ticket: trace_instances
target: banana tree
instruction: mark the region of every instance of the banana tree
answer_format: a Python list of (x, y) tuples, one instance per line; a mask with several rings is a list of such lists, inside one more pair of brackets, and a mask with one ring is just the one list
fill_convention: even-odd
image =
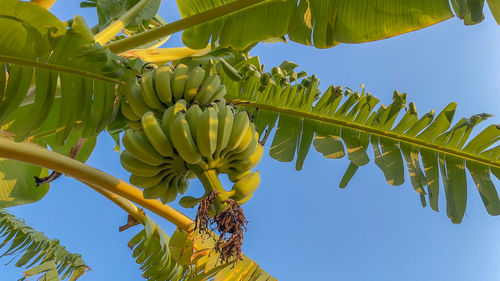
[[(483, 21), (484, 1), (323, 1), (275, 1), (249, 0), (210, 2), (200, 1), (177, 1), (181, 19), (167, 24), (157, 13), (161, 1), (83, 1), (81, 7), (96, 7), (98, 23), (90, 28), (80, 15), (63, 23), (47, 10), (55, 1), (33, 1), (29, 3), (12, 0), (2, 0), (1, 23), (7, 30), (0, 35), (0, 80), (5, 81), (1, 86), (0, 121), (3, 130), (0, 145), (3, 180), (0, 208), (36, 202), (48, 193), (50, 183), (63, 173), (90, 187), (128, 213), (130, 218), (122, 231), (139, 223), (145, 227), (132, 237), (129, 244), (145, 278), (151, 280), (275, 280), (269, 274), (241, 252), (242, 232), (246, 218), (239, 219), (238, 232), (220, 224), (227, 209), (235, 211), (229, 216), (242, 215), (241, 206), (252, 197), (256, 184), (250, 190), (237, 187), (256, 180), (246, 178), (255, 164), (235, 174), (230, 170), (246, 165), (256, 149), (222, 153), (224, 161), (217, 161), (214, 152), (224, 152), (217, 138), (201, 142), (195, 137), (178, 140), (184, 132), (180, 124), (185, 112), (187, 123), (189, 109), (199, 105), (207, 116), (221, 116), (222, 111), (256, 130), (247, 129), (255, 147), (266, 144), (271, 157), (281, 162), (295, 161), (295, 170), (301, 170), (311, 147), (328, 159), (347, 158), (350, 162), (338, 185), (344, 189), (359, 169), (373, 160), (390, 185), (403, 185), (405, 169), (422, 205), (437, 211), (443, 197), (448, 217), (454, 223), (460, 223), (465, 215), (467, 199), (466, 170), (471, 175), (486, 210), (491, 215), (500, 215), (500, 202), (494, 183), (500, 176), (500, 127), (492, 124), (473, 134), (472, 129), (488, 118), (490, 114), (477, 114), (454, 121), (457, 104), (452, 102), (442, 110), (418, 115), (415, 103), (407, 103), (408, 94), (395, 91), (389, 106), (379, 105), (379, 99), (362, 89), (358, 91), (339, 86), (320, 87), (318, 77), (308, 74), (290, 61), (265, 69), (258, 57), (249, 55), (258, 42), (283, 42), (287, 40), (326, 49), (342, 43), (363, 43), (402, 34), (446, 20), (455, 15), (469, 25)], [(40, 274), (47, 280), (78, 279), (88, 268), (80, 257), (59, 248), (58, 243), (33, 230), (2, 211), (2, 231), (6, 235), (0, 248), (8, 247), (3, 255), (23, 254), (15, 265), (28, 267), (25, 277)], [(121, 152), (120, 139), (124, 131), (122, 165), (133, 174), (129, 181), (143, 188), (145, 193), (128, 183), (85, 164), (96, 147), (96, 138), (107, 131), (116, 141), (115, 149)], [(179, 202), (184, 207), (199, 206), (196, 222), (165, 204), (186, 191), (189, 174), (201, 181), (206, 197), (184, 196)], [(183, 178), (176, 181), (174, 193), (168, 195), (154, 180), (165, 181), (171, 163)], [(135, 204), (172, 223), (178, 228), (170, 237)], [(156, 144), (157, 139), (145, 125), (160, 123), (160, 136), (173, 143), (171, 150)], [(181, 30), (184, 48), (157, 48)], [(183, 147), (191, 139), (200, 154), (190, 157)], [(499, 20), (498, 0), (487, 2), (495, 19)], [(197, 137), (213, 124), (208, 121), (196, 129)], [(212, 97), (224, 91), (219, 98), (204, 98), (216, 79)], [(228, 181), (220, 181), (219, 174), (227, 174), (234, 185), (232, 191)], [(219, 238), (209, 230), (211, 222), (219, 232)], [(167, 79), (168, 90), (160, 90), (165, 75)], [(168, 109), (177, 110), (174, 117), (166, 118)], [(189, 82), (196, 84), (189, 99)], [(145, 170), (132, 167), (138, 160)], [(228, 135), (226, 143), (237, 137)], [(234, 242), (237, 248), (224, 247)]]

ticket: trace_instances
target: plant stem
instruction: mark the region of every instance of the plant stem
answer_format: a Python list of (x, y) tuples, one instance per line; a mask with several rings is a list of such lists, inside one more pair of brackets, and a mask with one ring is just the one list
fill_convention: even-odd
[(265, 1), (267, 0), (239, 0), (218, 7), (210, 10), (205, 11), (195, 15), (181, 19), (171, 23), (124, 39), (112, 42), (106, 46), (114, 53), (120, 53), (132, 49), (149, 42), (186, 29), (209, 21), (241, 10)]
[(132, 20), (135, 17), (149, 4), (151, 0), (141, 0), (133, 7), (124, 14), (117, 20), (113, 22), (104, 29), (95, 35), (94, 38), (95, 42), (103, 45), (107, 43), (112, 39), (128, 25)]
[(211, 191), (216, 191), (217, 195), (215, 201), (215, 205), (217, 212), (221, 211), (225, 205), (224, 201), (225, 201), (229, 198), (227, 194), (219, 180), (217, 172), (213, 169), (203, 170), (197, 165), (189, 165), (189, 169), (195, 173), (201, 182), (207, 193)]
[(17, 64), (43, 68), (60, 72), (70, 73), (89, 78), (97, 79), (123, 85), (126, 83), (120, 80), (115, 79), (104, 76), (87, 71), (83, 71), (79, 69), (72, 68), (60, 65), (57, 65), (48, 63), (40, 62), (33, 60), (26, 59), (8, 56), (0, 55), (0, 62), (12, 63)]
[(31, 2), (35, 3), (43, 7), (48, 10), (51, 8), (56, 1), (57, 0), (31, 0)]
[(7, 137), (0, 137), (0, 157), (16, 160), (43, 167), (60, 172), (76, 179), (84, 183), (87, 183), (123, 197), (147, 209), (173, 223), (181, 229), (188, 231), (192, 230), (194, 226), (194, 222), (188, 217), (167, 205), (164, 205), (158, 200), (145, 199), (139, 189), (123, 181), (104, 172), (80, 162), (32, 143), (23, 142), (17, 143)]

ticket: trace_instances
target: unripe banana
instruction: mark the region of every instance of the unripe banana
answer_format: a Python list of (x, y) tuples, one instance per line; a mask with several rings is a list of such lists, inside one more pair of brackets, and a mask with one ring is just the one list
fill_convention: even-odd
[(200, 116), (198, 122), (196, 133), (196, 141), (199, 151), (203, 156), (211, 158), (216, 149), (217, 145), (218, 117), (214, 107), (208, 107)]
[(171, 171), (167, 170), (165, 170), (154, 176), (144, 177), (133, 174), (129, 177), (129, 180), (131, 184), (141, 187), (145, 189), (153, 187), (157, 185), (169, 174), (171, 174)]
[(188, 66), (187, 66), (183, 64), (178, 64), (175, 68), (173, 72), (171, 83), (171, 87), (174, 99), (177, 100), (182, 99), (183, 97), (188, 71)]
[(162, 120), (162, 128), (167, 136), (170, 136), (169, 129), (169, 127), (171, 123), (175, 117), (178, 112), (185, 112), (186, 110), (186, 101), (182, 99), (177, 101), (174, 105), (170, 107), (164, 112)]
[(220, 171), (227, 174), (230, 181), (232, 182), (236, 182), (240, 180), (244, 177), (250, 174), (251, 170), (247, 170), (243, 172), (241, 172), (237, 170), (234, 168), (229, 167), (229, 168), (224, 169), (224, 171)]
[(239, 73), (237, 69), (236, 69), (222, 58), (218, 59), (220, 60), (222, 68), (226, 74), (230, 79), (234, 81), (239, 82), (242, 78), (241, 74)]
[(234, 168), (241, 172), (243, 172), (247, 170), (250, 170), (256, 166), (260, 161), (263, 154), (263, 147), (259, 145), (258, 145), (255, 150), (247, 159), (236, 161), (229, 162), (229, 166)]
[(245, 136), (248, 129), (250, 125), (249, 119), (247, 113), (244, 111), (239, 111), (234, 118), (233, 124), (230, 137), (227, 145), (223, 152), (223, 154), (227, 154), (226, 153), (231, 151), (237, 147), (241, 142)]
[(149, 188), (143, 190), (143, 194), (144, 198), (149, 199), (155, 199), (160, 198), (167, 192), (169, 185), (169, 183), (174, 176), (173, 174), (170, 174), (165, 178), (158, 184), (153, 187)]
[(185, 117), (190, 127), (192, 136), (195, 141), (196, 139), (196, 131), (198, 123), (198, 121), (200, 116), (203, 112), (199, 106), (200, 105), (194, 104), (190, 106), (186, 112), (186, 113)]
[(141, 88), (137, 85), (132, 85), (134, 86), (129, 87), (125, 93), (126, 98), (131, 108), (137, 116), (141, 116), (146, 112), (152, 110), (146, 104), (142, 96), (141, 92)]
[(129, 101), (122, 101), (120, 105), (122, 114), (126, 119), (133, 121), (138, 121), (142, 118), (136, 114), (135, 113), (130, 106), (128, 102)]
[(216, 92), (220, 85), (220, 79), (218, 75), (214, 74), (205, 79), (202, 84), (199, 93), (194, 97), (194, 102), (197, 102), (202, 105), (209, 103)]
[(236, 200), (239, 200), (244, 198), (254, 193), (255, 191), (258, 187), (260, 183), (260, 173), (261, 172), (258, 171), (251, 173), (235, 183), (232, 188), (233, 193), (230, 197)]
[(185, 113), (179, 112), (169, 126), (171, 139), (174, 146), (178, 153), (187, 163), (192, 164), (196, 164), (202, 161), (201, 155), (191, 135), (191, 132), (188, 124), (185, 118)]
[(162, 102), (168, 106), (171, 106), (173, 103), (173, 96), (171, 88), (171, 84), (172, 72), (170, 66), (161, 66), (156, 70), (155, 81), (155, 86), (156, 92), (159, 98)]
[(244, 134), (245, 134), (242, 139), (238, 146), (233, 149), (232, 152), (234, 153), (238, 153), (244, 151), (250, 144), (255, 138), (254, 135), (256, 134), (255, 127), (254, 123), (249, 123), (249, 127), (248, 128)]
[(142, 129), (142, 125), (140, 120), (138, 121), (134, 121), (126, 120), (126, 125), (127, 123), (128, 127), (136, 131), (138, 131)]
[(153, 109), (162, 109), (163, 107), (156, 93), (155, 88), (155, 81), (154, 81), (156, 70), (152, 70), (154, 71), (149, 71), (142, 74), (140, 86), (141, 86), (142, 94), (144, 100), (147, 106), (148, 106)]
[(185, 208), (192, 208), (198, 204), (199, 204), (202, 198), (197, 198), (190, 196), (185, 196), (180, 199), (179, 204), (180, 205)]
[(136, 158), (142, 162), (155, 166), (158, 166), (164, 163), (165, 161), (156, 151), (152, 145), (145, 138), (139, 130), (135, 132), (131, 129), (127, 129), (124, 134), (123, 139), (123, 144), (128, 151)]
[(187, 78), (184, 91), (184, 99), (188, 102), (189, 102), (196, 96), (201, 85), (204, 79), (205, 73), (205, 72), (200, 66), (197, 66), (188, 74)]
[(215, 101), (220, 100), (226, 95), (226, 86), (221, 84), (217, 89), (215, 93), (211, 99), (211, 100)]
[(219, 117), (218, 126), (217, 144), (216, 153), (216, 158), (218, 158), (220, 152), (225, 149), (229, 142), (233, 125), (234, 119), (234, 114), (231, 106), (227, 105), (219, 109), (218, 119)]
[(240, 206), (244, 204), (248, 201), (253, 197), (253, 193), (239, 200), (237, 200), (237, 202)]
[(169, 184), (167, 191), (160, 197), (160, 199), (164, 204), (172, 202), (175, 200), (178, 194), (178, 185), (179, 177), (175, 176), (177, 177), (172, 178), (172, 179)]
[(186, 193), (189, 187), (189, 182), (186, 177), (188, 175), (181, 177), (178, 183), (178, 193), (182, 195)]
[(128, 150), (124, 150), (120, 156), (120, 161), (122, 165), (125, 169), (133, 174), (140, 176), (147, 177), (154, 176), (158, 174), (163, 170), (162, 166), (154, 166), (144, 163), (133, 156)]
[(246, 159), (252, 155), (258, 145), (260, 145), (258, 142), (258, 134), (259, 133), (255, 132), (252, 140), (248, 146), (242, 151), (238, 152), (230, 153), (231, 154), (227, 157), (229, 162), (236, 160), (242, 160)]
[(159, 154), (165, 157), (174, 155), (174, 151), (171, 143), (161, 127), (153, 112), (149, 111), (144, 114), (141, 119), (141, 124), (147, 139), (152, 145)]

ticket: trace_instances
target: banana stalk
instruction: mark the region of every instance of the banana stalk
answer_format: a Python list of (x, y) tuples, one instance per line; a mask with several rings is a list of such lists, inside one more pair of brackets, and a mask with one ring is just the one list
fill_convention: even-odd
[(226, 203), (223, 202), (229, 199), (227, 190), (225, 191), (218, 177), (218, 174), (215, 169), (203, 170), (197, 165), (188, 165), (188, 168), (195, 173), (202, 183), (205, 189), (206, 193), (212, 191), (216, 191), (217, 195), (214, 203), (217, 213), (225, 209)]

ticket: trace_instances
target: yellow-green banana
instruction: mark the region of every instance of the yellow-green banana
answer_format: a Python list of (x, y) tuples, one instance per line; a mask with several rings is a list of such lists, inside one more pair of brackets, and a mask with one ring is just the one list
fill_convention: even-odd
[(155, 81), (154, 81), (156, 70), (152, 70), (154, 71), (149, 71), (142, 74), (140, 82), (141, 89), (143, 98), (147, 106), (154, 109), (162, 109), (162, 105), (156, 93), (155, 88)]
[(251, 170), (254, 167), (259, 163), (263, 154), (263, 147), (259, 145), (257, 145), (255, 150), (247, 159), (229, 162), (229, 166), (234, 168), (241, 172), (243, 172), (247, 170)]
[(249, 123), (249, 127), (248, 128), (244, 134), (245, 134), (242, 139), (240, 143), (231, 151), (234, 153), (238, 153), (244, 151), (250, 144), (255, 139), (254, 135), (256, 134), (255, 126), (254, 123)]
[(149, 199), (157, 199), (164, 195), (167, 192), (169, 185), (170, 180), (174, 177), (173, 175), (169, 175), (165, 178), (158, 184), (153, 187), (149, 188), (143, 190), (143, 194), (144, 198)]
[(197, 147), (191, 135), (189, 125), (185, 118), (185, 113), (179, 112), (172, 121), (169, 127), (170, 133), (170, 137), (174, 146), (178, 153), (187, 163), (192, 164), (196, 164), (201, 163), (202, 159)]
[(239, 171), (234, 168), (229, 167), (219, 172), (225, 173), (227, 174), (230, 181), (232, 182), (236, 182), (240, 180), (247, 175), (250, 174), (251, 170), (247, 170), (242, 172)]
[(125, 147), (134, 157), (143, 162), (155, 166), (159, 166), (165, 162), (164, 158), (160, 155), (158, 153), (154, 148), (147, 140), (143, 134), (139, 131), (133, 132), (135, 131), (131, 129), (127, 129), (125, 132), (122, 140)]
[(198, 102), (200, 105), (204, 105), (210, 102), (216, 91), (219, 87), (221, 82), (219, 76), (216, 74), (214, 74), (205, 79), (201, 85), (199, 93), (195, 96), (194, 101), (194, 102)]
[(169, 107), (164, 113), (162, 119), (162, 128), (167, 136), (170, 136), (169, 129), (169, 127), (171, 123), (175, 117), (178, 112), (186, 112), (186, 101), (182, 99), (177, 101), (174, 105), (174, 106)]
[(234, 118), (233, 124), (230, 137), (227, 145), (223, 152), (224, 155), (236, 148), (241, 142), (246, 135), (246, 133), (249, 128), (250, 124), (248, 116), (246, 112), (244, 111), (239, 111)]
[(259, 133), (255, 132), (252, 140), (246, 148), (242, 151), (231, 153), (228, 158), (227, 156), (229, 162), (236, 160), (241, 160), (246, 159), (252, 155), (256, 148), (260, 145), (258, 142), (258, 134)]
[(244, 177), (233, 185), (232, 190), (231, 190), (233, 194), (230, 197), (236, 200), (239, 200), (244, 198), (254, 193), (255, 191), (258, 187), (260, 183), (260, 173), (261, 172), (258, 171), (251, 173)]
[(187, 175), (181, 177), (178, 183), (178, 193), (180, 193), (182, 195), (186, 193), (188, 189), (189, 185), (189, 180), (187, 179)]
[(125, 96), (131, 108), (137, 116), (141, 116), (146, 112), (152, 110), (152, 108), (148, 107), (145, 102), (142, 96), (141, 92), (141, 88), (137, 85), (133, 85), (133, 86), (128, 87), (125, 92)]
[(164, 194), (161, 197), (160, 195), (160, 199), (164, 204), (172, 202), (176, 199), (178, 192), (178, 185), (179, 177), (176, 176), (171, 179), (168, 185), (168, 187)]
[(200, 116), (203, 112), (199, 106), (200, 105), (194, 104), (187, 109), (185, 117), (190, 127), (192, 136), (195, 141), (196, 139), (196, 131), (198, 123), (199, 118)]
[(141, 187), (145, 189), (153, 187), (160, 183), (167, 175), (172, 174), (170, 170), (165, 170), (154, 176), (150, 176), (146, 177), (135, 175), (137, 174), (132, 174), (129, 178), (130, 183), (137, 186)]
[(226, 94), (226, 86), (221, 84), (217, 89), (215, 93), (211, 99), (215, 101), (223, 99), (223, 98)]
[(185, 208), (192, 208), (198, 204), (201, 200), (203, 198), (197, 198), (190, 196), (185, 196), (180, 199), (179, 204), (180, 205)]
[(132, 155), (128, 150), (124, 150), (120, 156), (120, 161), (123, 167), (128, 171), (138, 176), (148, 177), (157, 175), (163, 170), (162, 166), (153, 166), (145, 163), (139, 160)]
[(203, 156), (211, 158), (216, 149), (217, 145), (218, 117), (214, 107), (208, 107), (200, 116), (198, 122), (196, 130), (196, 141), (199, 151)]
[(187, 78), (184, 91), (184, 99), (188, 102), (189, 102), (196, 96), (201, 85), (204, 79), (205, 73), (205, 71), (199, 66), (195, 66), (189, 73), (187, 77)]
[(131, 121), (138, 121), (142, 118), (136, 114), (135, 113), (130, 106), (128, 102), (129, 101), (122, 101), (120, 105), (122, 114), (125, 118)]
[(188, 66), (187, 66), (183, 64), (178, 64), (175, 68), (173, 72), (171, 83), (171, 87), (173, 95), (176, 101), (177, 100), (184, 98), (183, 97), (185, 86), (186, 81), (188, 73)]
[(219, 118), (218, 122), (217, 141), (216, 156), (214, 157), (218, 158), (220, 152), (225, 149), (229, 142), (233, 125), (234, 119), (234, 114), (232, 109), (230, 105), (226, 105), (219, 109), (218, 119)]
[(172, 70), (171, 70), (170, 66), (161, 66), (156, 70), (155, 81), (155, 86), (156, 92), (159, 98), (162, 102), (168, 106), (171, 106), (173, 103), (173, 97), (171, 87)]
[(165, 134), (160, 124), (156, 118), (153, 112), (149, 111), (142, 116), (141, 121), (142, 127), (145, 135), (147, 139), (152, 145), (159, 154), (165, 157), (174, 155), (174, 151), (171, 142)]

